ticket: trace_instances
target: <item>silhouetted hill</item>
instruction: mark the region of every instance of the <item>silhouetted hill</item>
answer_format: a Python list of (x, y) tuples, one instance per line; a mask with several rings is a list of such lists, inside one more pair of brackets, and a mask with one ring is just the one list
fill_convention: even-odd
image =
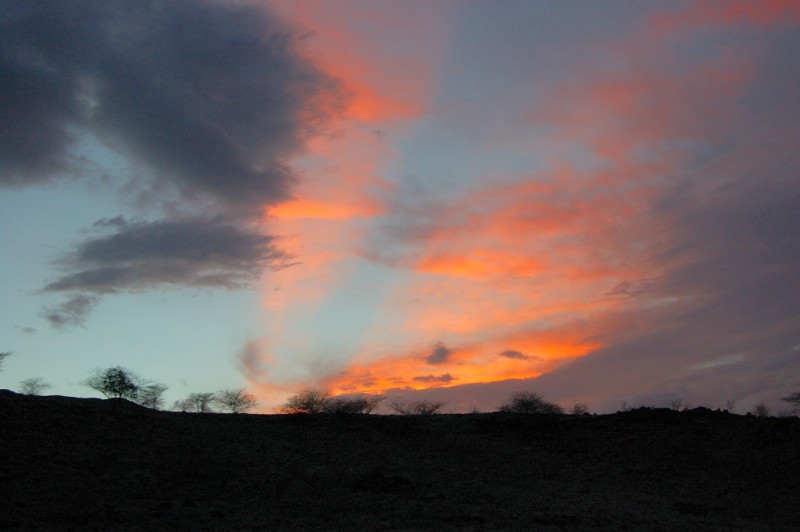
[(481, 414), (417, 417), (352, 415), (278, 416), (153, 412), (126, 401), (24, 396), (0, 390), (0, 530), (56, 529), (61, 530), (417, 529), (618, 530), (798, 530), (800, 520), (800, 419), (739, 416), (701, 409), (685, 412), (645, 409), (603, 416), (538, 416)]

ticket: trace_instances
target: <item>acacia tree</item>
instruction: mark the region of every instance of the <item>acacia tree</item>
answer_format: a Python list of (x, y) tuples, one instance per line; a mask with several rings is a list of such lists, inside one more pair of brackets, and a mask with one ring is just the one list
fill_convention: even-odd
[(50, 388), (52, 386), (50, 384), (45, 382), (41, 377), (35, 377), (33, 378), (26, 379), (20, 382), (20, 390), (22, 394), (29, 395), (39, 395), (45, 390)]
[(228, 389), (217, 392), (215, 402), (225, 409), (234, 414), (243, 413), (255, 407), (258, 403), (255, 397), (244, 389)]
[(140, 386), (137, 395), (137, 402), (141, 405), (158, 411), (164, 404), (163, 394), (168, 388), (166, 384), (156, 382)]
[(187, 409), (200, 413), (211, 412), (210, 406), (216, 399), (216, 394), (212, 392), (202, 392), (200, 393), (194, 393), (190, 394), (185, 402)]
[(533, 414), (564, 414), (563, 410), (559, 405), (544, 400), (541, 394), (534, 392), (515, 392), (507, 402), (500, 406), (500, 412), (510, 413)]
[(139, 383), (140, 379), (127, 369), (120, 366), (116, 366), (104, 370), (96, 369), (94, 374), (83, 382), (83, 384), (103, 394), (108, 398), (123, 398), (135, 400), (140, 387)]

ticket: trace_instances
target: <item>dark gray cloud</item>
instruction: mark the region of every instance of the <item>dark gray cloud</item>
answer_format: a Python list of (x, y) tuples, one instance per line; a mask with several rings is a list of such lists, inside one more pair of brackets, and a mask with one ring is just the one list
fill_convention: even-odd
[(524, 360), (535, 360), (537, 357), (530, 356), (523, 353), (519, 351), (513, 350), (503, 350), (499, 355), (506, 358)]
[(76, 250), (60, 260), (59, 265), (66, 273), (46, 286), (45, 291), (54, 292), (65, 291), (101, 294), (144, 289), (166, 284), (189, 287), (211, 287), (233, 289), (249, 286), (267, 268), (279, 268), (288, 264), (289, 258), (275, 247), (273, 238), (243, 224), (221, 218), (190, 218), (175, 220), (130, 223), (119, 217), (112, 222), (101, 220), (94, 226), (112, 230), (111, 234), (89, 238), (78, 245)]
[(451, 382), (456, 379), (448, 373), (439, 375), (430, 375), (418, 376), (412, 377), (412, 381), (427, 383), (447, 383)]
[(184, 197), (215, 200), (240, 209), (286, 199), (293, 177), (284, 160), (301, 148), (305, 138), (341, 108), (342, 97), (338, 84), (309, 63), (299, 50), (299, 37), (264, 7), (244, 2), (134, 0), (63, 2), (9, 1), (0, 6), (0, 184), (23, 185), (52, 179), (75, 169), (74, 143), (80, 134), (91, 133), (101, 142), (138, 163), (145, 163), (159, 180), (172, 184)]
[(81, 294), (74, 294), (59, 305), (49, 307), (43, 310), (42, 315), (53, 327), (58, 329), (69, 328), (83, 325), (89, 313), (99, 300), (97, 296)]
[(445, 346), (442, 342), (438, 342), (434, 347), (430, 355), (426, 356), (426, 361), (430, 364), (441, 364), (447, 361), (449, 357), (453, 352)]
[(158, 221), (130, 223), (120, 216), (98, 221), (93, 228), (108, 234), (86, 238), (57, 263), (63, 274), (45, 286), (46, 292), (68, 292), (68, 299), (59, 306), (45, 309), (44, 315), (56, 328), (82, 324), (99, 295), (164, 286), (240, 288), (257, 279), (264, 269), (285, 266), (287, 258), (275, 246), (274, 239), (250, 225), (265, 205), (288, 199), (295, 178), (286, 161), (343, 109), (345, 97), (339, 82), (317, 69), (304, 53), (302, 37), (264, 6), (252, 2), (201, 0), (82, 0), (78, 2), (9, 0), (0, 5), (0, 186), (30, 186), (61, 178), (89, 175), (78, 144), (91, 138), (128, 160), (136, 176), (124, 189), (137, 191), (149, 209), (169, 207), (169, 216)]

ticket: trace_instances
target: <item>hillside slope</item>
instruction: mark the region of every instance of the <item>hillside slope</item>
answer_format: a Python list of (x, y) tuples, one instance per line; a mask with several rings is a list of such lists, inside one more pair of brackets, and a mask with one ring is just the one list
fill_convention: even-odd
[(643, 409), (605, 416), (518, 416), (498, 414), (443, 415), (423, 417), (379, 416), (274, 416), (154, 412), (125, 401), (24, 396), (0, 390), (0, 530), (311, 529), (443, 529), (596, 530), (600, 529), (659, 530), (797, 530), (800, 524), (800, 418), (752, 418), (700, 409), (688, 412)]

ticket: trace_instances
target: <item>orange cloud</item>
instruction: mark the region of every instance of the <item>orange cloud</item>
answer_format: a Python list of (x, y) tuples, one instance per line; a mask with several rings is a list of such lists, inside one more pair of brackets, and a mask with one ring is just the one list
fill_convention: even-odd
[(377, 205), (345, 205), (307, 199), (296, 199), (278, 205), (269, 209), (268, 214), (281, 219), (306, 219), (339, 220), (362, 216), (373, 216), (381, 213), (381, 208)]
[[(486, 345), (454, 348), (445, 361), (433, 364), (427, 352), (418, 352), (401, 356), (385, 356), (370, 360), (368, 356), (359, 356), (344, 369), (322, 380), (321, 384), (336, 393), (382, 393), (392, 389), (420, 390), (435, 387), (447, 387), (475, 383), (497, 382), (502, 380), (532, 378), (551, 370), (561, 361), (583, 355), (598, 346), (581, 340), (557, 339), (559, 333), (528, 333), (527, 339), (519, 338), (511, 341), (512, 348), (499, 348), (506, 343), (496, 340)], [(522, 356), (507, 356), (508, 351)]]

